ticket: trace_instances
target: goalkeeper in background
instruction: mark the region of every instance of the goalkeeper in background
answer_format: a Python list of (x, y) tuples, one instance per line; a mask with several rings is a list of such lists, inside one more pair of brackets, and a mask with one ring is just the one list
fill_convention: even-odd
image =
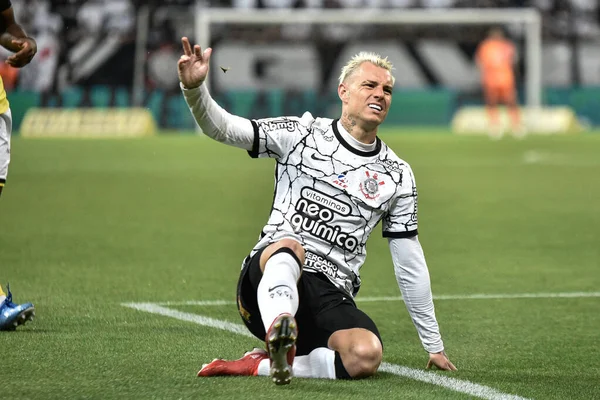
[(505, 133), (499, 115), (498, 104), (502, 103), (507, 106), (513, 133), (516, 137), (521, 137), (526, 133), (521, 121), (521, 117), (518, 106), (515, 86), (514, 65), (516, 58), (516, 53), (514, 44), (506, 38), (501, 28), (492, 28), (487, 37), (479, 46), (476, 53), (476, 61), (481, 73), (482, 83), (489, 121), (489, 133), (491, 138), (498, 139)]
[[(37, 45), (35, 40), (27, 35), (23, 29), (15, 20), (14, 12), (10, 0), (0, 0), (0, 45), (15, 53), (4, 62), (13, 67), (20, 68), (28, 64), (37, 52)], [(6, 181), (10, 159), (10, 141), (12, 129), (12, 118), (9, 105), (1, 78), (0, 79), (0, 196)], [(33, 318), (34, 308), (32, 304), (28, 303), (20, 305), (12, 303), (12, 295), (9, 288), (7, 296), (0, 286), (0, 330), (13, 330), (18, 326)]]

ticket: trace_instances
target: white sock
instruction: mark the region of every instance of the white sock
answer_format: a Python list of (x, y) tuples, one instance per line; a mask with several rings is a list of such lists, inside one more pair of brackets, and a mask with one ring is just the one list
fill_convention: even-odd
[(267, 332), (276, 317), (283, 313), (287, 313), (295, 315), (298, 309), (299, 300), (298, 297), (297, 282), (300, 276), (301, 270), (296, 258), (290, 254), (285, 252), (281, 252), (274, 255), (266, 262), (262, 277), (257, 290), (257, 300), (263, 323)]
[[(333, 350), (326, 348), (317, 348), (307, 355), (305, 356), (298, 356), (294, 358), (293, 369), (293, 373), (294, 377), (305, 378), (317, 378), (336, 379), (335, 364), (335, 353)], [(260, 362), (258, 369), (258, 376), (269, 376), (270, 372), (270, 359), (265, 359)]]

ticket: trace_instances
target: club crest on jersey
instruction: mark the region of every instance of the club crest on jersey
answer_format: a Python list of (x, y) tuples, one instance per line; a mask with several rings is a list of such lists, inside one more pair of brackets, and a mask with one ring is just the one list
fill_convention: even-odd
[(366, 178), (360, 185), (360, 189), (364, 196), (368, 199), (375, 199), (380, 196), (378, 187), (385, 184), (384, 180), (378, 181), (378, 174), (376, 173), (371, 174), (369, 171), (365, 171)]

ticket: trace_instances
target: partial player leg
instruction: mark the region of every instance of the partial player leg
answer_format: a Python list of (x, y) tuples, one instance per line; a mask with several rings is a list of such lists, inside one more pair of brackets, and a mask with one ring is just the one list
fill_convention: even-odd
[(196, 376), (202, 377), (217, 376), (254, 376), (258, 375), (258, 370), (260, 362), (264, 360), (268, 362), (270, 358), (264, 349), (254, 348), (254, 349), (244, 354), (244, 356), (237, 360), (230, 361), (219, 359), (215, 359), (210, 363), (204, 364)]
[(34, 307), (32, 303), (16, 304), (12, 302), (12, 294), (9, 287), (7, 286), (7, 293), (6, 296), (0, 287), (0, 331), (10, 331), (15, 330), (18, 326), (34, 319), (35, 313)]
[[(310, 306), (323, 306), (324, 311), (315, 316), (314, 320), (304, 318), (313, 312), (304, 302), (297, 316), (304, 329), (297, 341), (299, 356), (294, 357), (292, 365), (290, 352), (282, 353), (285, 357), (275, 361), (273, 355), (270, 360), (264, 350), (256, 349), (248, 353), (241, 359), (232, 361), (216, 360), (204, 366), (198, 375), (203, 376), (228, 375), (249, 375), (270, 376), (287, 383), (288, 374), (281, 377), (273, 375), (272, 367), (274, 362), (280, 362), (293, 367), (291, 376), (303, 378), (356, 379), (374, 375), (382, 359), (382, 345), (378, 331), (373, 321), (363, 312), (357, 309), (354, 303), (349, 297), (329, 283), (325, 283), (319, 278), (315, 278), (314, 274), (306, 273), (301, 280), (301, 293), (307, 299), (321, 292), (321, 296)], [(254, 323), (255, 309), (252, 305), (244, 304), (241, 313), (246, 324), (256, 336), (260, 336), (263, 327)], [(284, 328), (282, 332), (291, 332)]]
[(289, 383), (292, 376), (292, 366), (296, 349), (295, 344), (298, 334), (298, 329), (294, 316), (298, 310), (299, 300), (297, 284), (304, 264), (304, 250), (300, 243), (292, 239), (284, 239), (267, 247), (260, 256), (260, 268), (263, 273), (257, 288), (257, 303), (266, 332), (265, 340), (271, 363), (270, 374), (274, 382), (279, 385)]
[(521, 114), (519, 109), (515, 91), (513, 87), (509, 86), (503, 89), (503, 100), (507, 106), (509, 115), (511, 122), (512, 132), (515, 137), (519, 138), (523, 138), (526, 134), (526, 130), (525, 126), (522, 121)]
[(260, 256), (260, 268), (263, 273), (257, 288), (257, 300), (265, 330), (269, 329), (276, 317), (282, 314), (296, 315), (299, 302), (297, 285), (304, 262), (304, 250), (301, 244), (292, 239), (284, 239), (267, 247)]
[[(334, 379), (338, 378), (336, 374), (336, 352), (326, 347), (313, 349), (308, 355), (298, 356), (294, 357), (293, 370), (293, 376), (299, 378), (311, 378)], [(271, 368), (269, 360), (264, 360), (259, 363), (257, 370), (257, 375), (262, 376), (270, 376), (270, 370)], [(339, 377), (340, 378), (346, 377), (346, 375)]]
[(499, 97), (497, 87), (489, 85), (484, 88), (484, 93), (486, 104), (486, 110), (488, 118), (488, 133), (491, 139), (500, 139), (503, 134), (503, 129), (500, 118), (498, 106)]
[(10, 141), (12, 129), (12, 122), (11, 111), (9, 110), (0, 116), (0, 197), (4, 186), (5, 185), (8, 171), (8, 167), (10, 160)]
[[(297, 355), (294, 360), (293, 369), (294, 376), (312, 378), (347, 379), (361, 378), (373, 375), (377, 370), (382, 358), (382, 344), (378, 330), (374, 322), (362, 311), (358, 309), (351, 296), (334, 285), (323, 274), (305, 272), (299, 283), (300, 294), (303, 300), (296, 317), (301, 329), (297, 342)], [(266, 365), (261, 362), (258, 371), (259, 376), (267, 373)]]
[(330, 338), (328, 347), (334, 350), (338, 353), (344, 368), (350, 378), (363, 378), (373, 376), (376, 372), (382, 360), (383, 349), (380, 339), (372, 332), (363, 328), (353, 328), (335, 332)]
[(275, 384), (280, 385), (289, 384), (293, 375), (292, 367), (295, 359), (296, 351), (296, 342), (298, 335), (298, 330), (296, 322), (293, 316), (287, 313), (283, 313), (276, 317), (266, 334), (265, 340), (270, 361), (270, 365), (269, 374)]
[(304, 249), (296, 240), (284, 239), (261, 250), (250, 259), (245, 260), (238, 284), (237, 296), (239, 313), (249, 330), (257, 337), (265, 341), (269, 357), (263, 357), (262, 362), (256, 351), (248, 353), (241, 359), (233, 361), (215, 360), (200, 370), (198, 376), (233, 375), (256, 375), (258, 367), (257, 361), (267, 367), (265, 374), (271, 376), (276, 384), (288, 384), (293, 376), (292, 367), (296, 348), (295, 344), (298, 336), (298, 329), (294, 316), (299, 308), (298, 283), (304, 261)]
[[(303, 279), (301, 295), (315, 300), (311, 305), (314, 310), (319, 310), (315, 315), (315, 330), (324, 334), (318, 334), (321, 340), (314, 343), (331, 350), (331, 354), (327, 357), (330, 372), (332, 359), (336, 379), (355, 379), (368, 377), (375, 374), (382, 360), (383, 347), (381, 337), (377, 327), (373, 320), (365, 313), (357, 307), (352, 297), (344, 291), (336, 287), (326, 278), (320, 274), (313, 274), (315, 279)], [(304, 340), (299, 340), (298, 346), (299, 354), (305, 354)], [(298, 318), (304, 324), (303, 315), (299, 313)], [(295, 360), (295, 364), (299, 361)]]
[[(231, 360), (215, 359), (211, 362), (203, 365), (197, 375), (200, 377), (223, 376), (271, 376), (272, 363), (267, 352), (263, 349), (255, 348), (237, 360)], [(336, 379), (336, 352), (327, 348), (318, 348), (304, 356), (296, 356), (294, 359), (292, 376), (300, 378), (315, 378)]]
[[(0, 331), (15, 330), (18, 326), (23, 324), (28, 321), (32, 320), (34, 316), (34, 306), (30, 303), (18, 304), (12, 303), (12, 294), (8, 286), (6, 295), (0, 286)], [(12, 120), (11, 111), (7, 110), (6, 112), (0, 115), (0, 196), (6, 181), (10, 159), (10, 141), (12, 129)]]
[[(368, 377), (375, 374), (382, 360), (382, 345), (377, 328), (370, 318), (346, 299), (345, 301), (336, 307), (331, 308), (317, 318), (320, 327), (312, 328), (307, 334), (311, 342), (320, 345), (307, 353), (305, 341), (298, 341), (300, 355), (294, 358), (293, 367), (293, 373), (294, 377), (313, 378), (342, 379), (356, 379)], [(269, 375), (269, 362), (261, 361), (257, 371), (258, 375)], [(335, 330), (339, 327), (346, 328)], [(306, 339), (306, 335), (300, 339)], [(305, 322), (302, 318), (301, 322)]]

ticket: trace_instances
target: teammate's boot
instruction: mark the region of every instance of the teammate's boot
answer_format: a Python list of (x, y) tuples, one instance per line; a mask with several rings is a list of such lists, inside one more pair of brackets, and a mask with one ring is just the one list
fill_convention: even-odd
[(292, 366), (296, 351), (296, 340), (298, 335), (298, 331), (295, 319), (291, 314), (284, 313), (275, 318), (268, 331), (265, 339), (270, 360), (271, 360), (270, 375), (273, 381), (277, 385), (282, 385), (289, 384), (293, 375)]
[(256, 376), (258, 373), (258, 367), (261, 361), (268, 358), (268, 354), (264, 349), (254, 348), (252, 351), (245, 353), (243, 357), (237, 360), (229, 361), (220, 359), (216, 359), (209, 363), (203, 365), (197, 375), (198, 377), (221, 376)]
[(35, 313), (34, 305), (30, 303), (20, 304), (20, 305), (12, 303), (12, 294), (8, 285), (7, 286), (7, 294), (5, 299), (0, 304), (0, 331), (11, 331), (16, 329), (20, 325), (24, 324), (25, 322), (33, 320)]

